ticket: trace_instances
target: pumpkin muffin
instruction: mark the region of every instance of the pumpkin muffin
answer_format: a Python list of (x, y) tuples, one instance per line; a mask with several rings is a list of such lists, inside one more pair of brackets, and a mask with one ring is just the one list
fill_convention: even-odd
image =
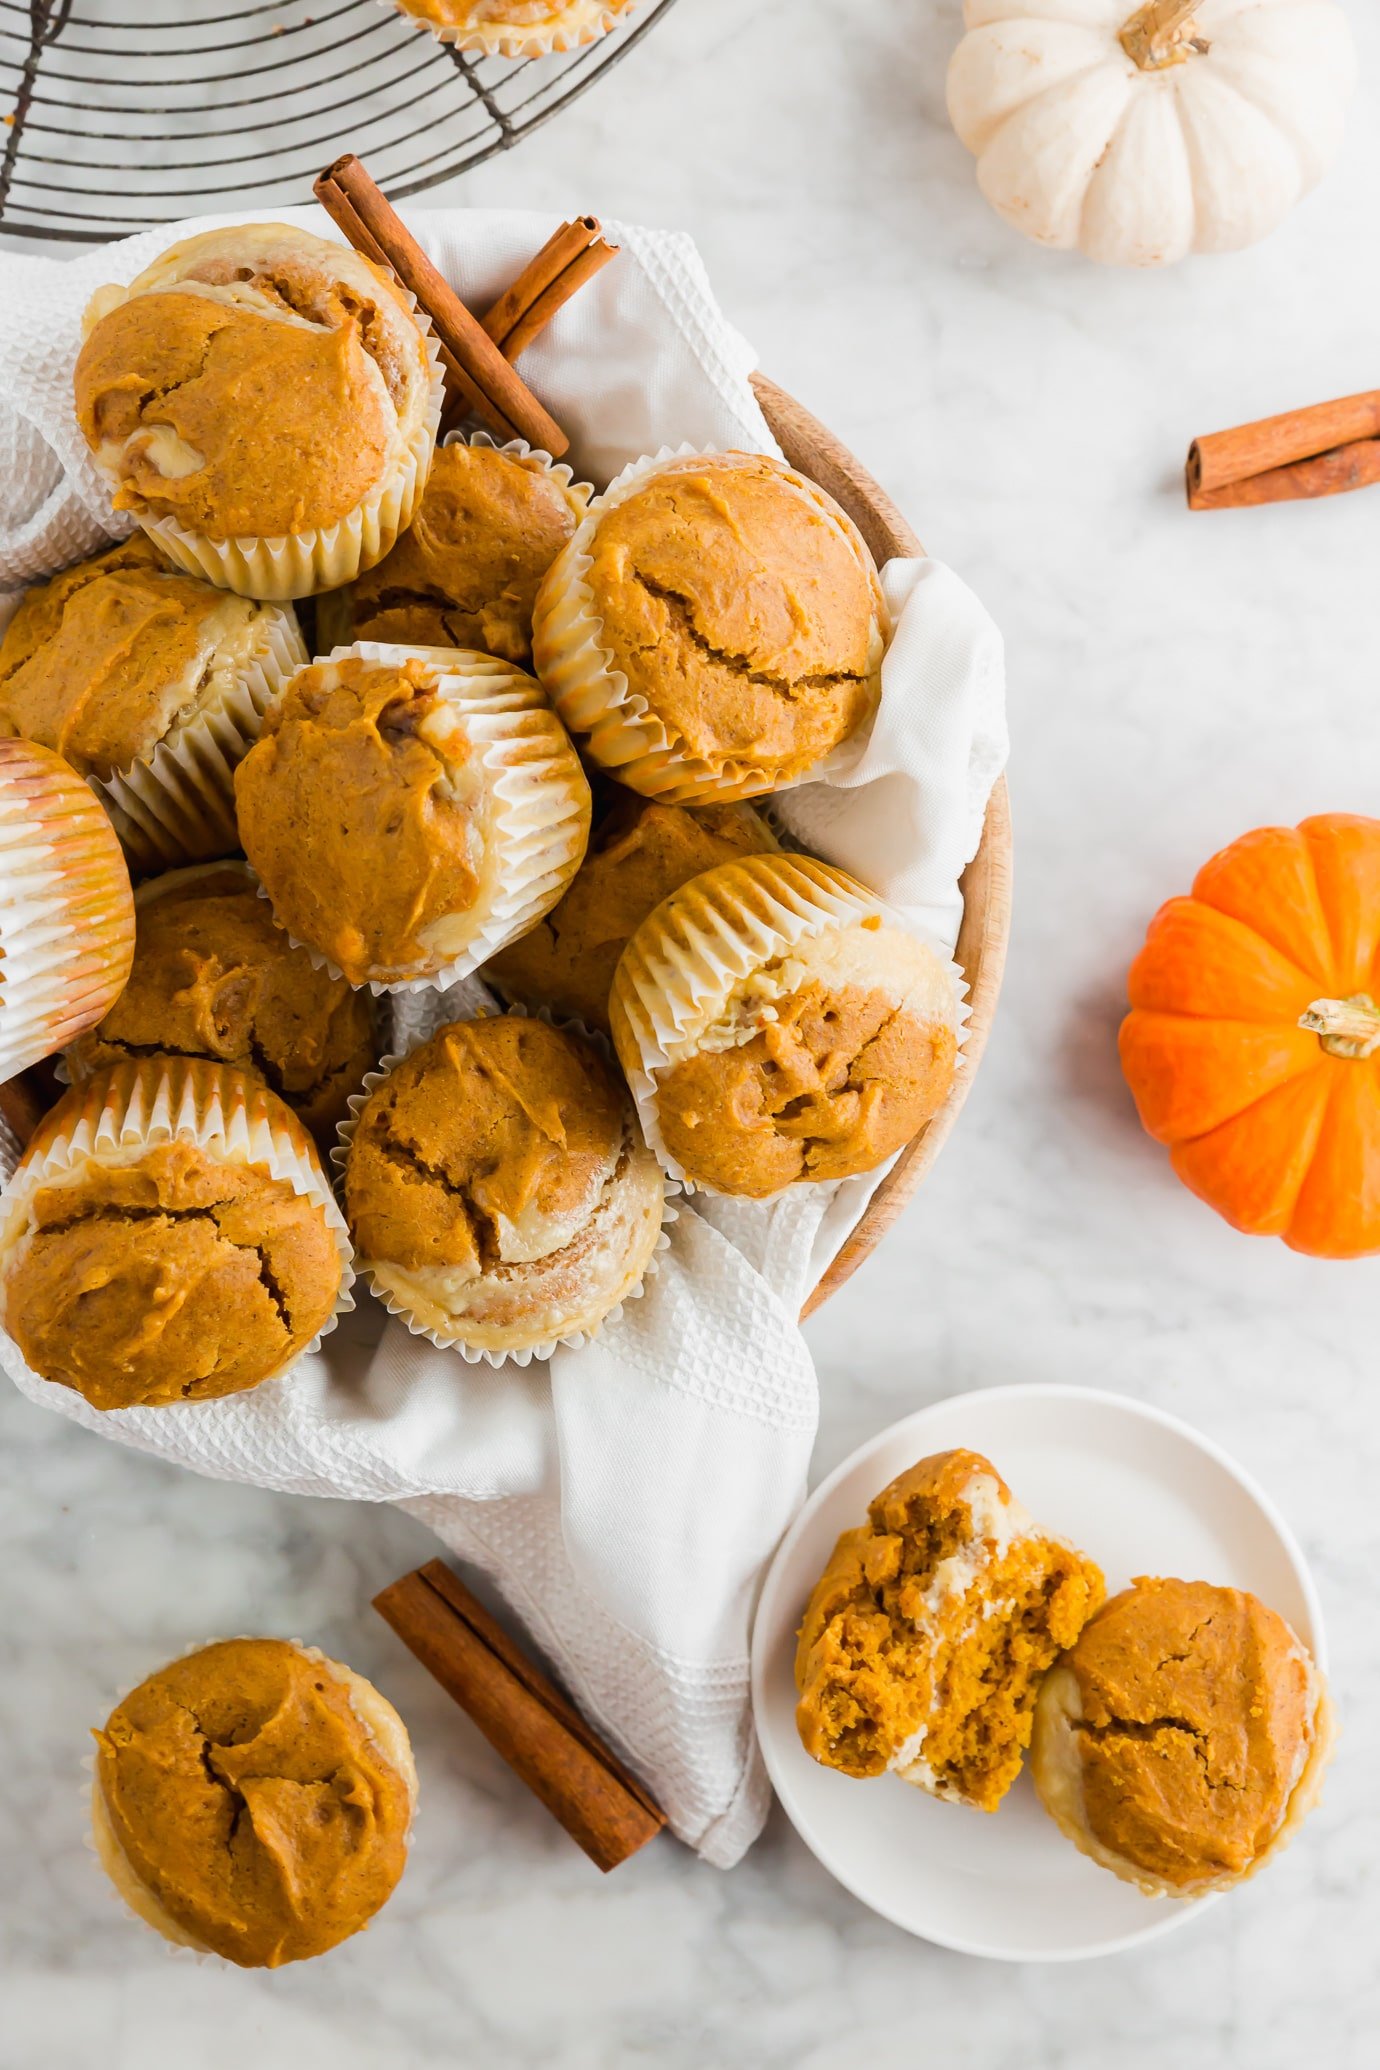
[(239, 597), (177, 572), (142, 535), (65, 571), (28, 592), (0, 641), (0, 732), (28, 738), (54, 750), (86, 778), (106, 808), (134, 865), (142, 869), (227, 854), (236, 848), (232, 769), (257, 735), (264, 712), (285, 678), (308, 658), (292, 610)]
[(130, 510), (179, 566), (251, 597), (287, 598), (342, 584), (383, 556), (410, 521), (430, 467), (441, 391), (433, 353), (410, 298), (386, 272), (352, 250), (284, 224), (223, 226), (171, 246), (126, 288), (102, 288), (87, 309), (74, 384), (77, 421), (119, 509)]
[(1019, 1773), (1041, 1681), (1062, 1650), (1072, 1645), (1104, 1594), (1101, 1572), (1084, 1555), (1038, 1528), (987, 1459), (968, 1450), (933, 1454), (899, 1476), (869, 1506), (868, 1523), (841, 1536), (806, 1609), (796, 1652), (797, 1724), (802, 1744), (815, 1761), (858, 1779), (893, 1773), (932, 1795), (994, 1811)]
[(177, 1059), (150, 1059), (113, 1067), (70, 1091), (44, 1119), (0, 1198), (0, 1320), (31, 1369), (42, 1378), (72, 1389), (98, 1410), (164, 1406), (240, 1393), (283, 1371), (331, 1325), (351, 1278), (343, 1226), (309, 1137), (276, 1095), (230, 1067)]
[(602, 37), (636, 5), (638, 0), (393, 0), (399, 11), (442, 41), (464, 52), (524, 59), (577, 49)]
[(596, 829), (588, 855), (563, 899), (544, 919), (485, 966), (484, 979), (515, 1004), (542, 1006), (607, 1034), (609, 996), (616, 967), (625, 945), (644, 918), (672, 892), (706, 869), (739, 856), (775, 851), (777, 843), (766, 823), (746, 804), (679, 807), (625, 797), (614, 805)]
[(381, 990), (447, 983), (469, 972), (536, 921), (560, 898), (585, 853), (591, 814), (589, 787), (570, 742), (534, 680), (483, 654), (361, 643), (299, 672), (269, 715), (258, 744), (237, 770), (236, 791), (241, 841), (283, 927), (352, 983)]
[(959, 1010), (952, 969), (845, 872), (805, 856), (773, 854), (720, 864), (671, 893), (636, 929), (618, 964), (608, 1006), (613, 1037), (650, 1141), (671, 1175), (714, 1192), (766, 1199), (797, 1183), (831, 1181), (873, 1169), (912, 1138), (947, 1098), (956, 1068)]
[(391, 552), (352, 585), (319, 599), (317, 620), (321, 646), (362, 640), (477, 650), (530, 670), (532, 613), (540, 581), (584, 514), (591, 490), (572, 483), (570, 471), (519, 445), (500, 449), (481, 435), (472, 442), (450, 441), (437, 452), (415, 519)]
[(1255, 1873), (1287, 1841), (1317, 1800), (1335, 1732), (1325, 1680), (1286, 1621), (1247, 1592), (1202, 1583), (1141, 1577), (1105, 1605), (1045, 1681), (1036, 1711), (1031, 1773), (1047, 1810), (1080, 1851), (1148, 1894), (1190, 1898), (1228, 1887)]
[(413, 1329), (474, 1357), (545, 1356), (558, 1341), (590, 1335), (640, 1286), (659, 1240), (664, 1212), (664, 1184), (618, 1077), (590, 1041), (539, 1020), (510, 1015), (452, 1024), (393, 1066), (342, 1131), (343, 1197), (361, 1268), (387, 1306)]
[(408, 1735), (395, 1709), (366, 1679), (316, 1649), (278, 1639), (241, 1638), (208, 1645), (154, 1672), (116, 1706), (96, 1738), (91, 1827), (99, 1860), (127, 1906), (166, 1939), (247, 1967), (271, 1967), (320, 1955), (368, 1925), (396, 1887), (405, 1866), (418, 1785)]
[(136, 896), (136, 941), (132, 968), (124, 990), (101, 1022), (68, 1050), (66, 1060), (74, 1082), (120, 1060), (156, 1053), (203, 1057), (235, 1066), (277, 1091), (314, 1135), (331, 1137), (376, 1057), (369, 999), (320, 968), (278, 928), (244, 864), (229, 862), (169, 873), (146, 883)]
[(134, 908), (128, 869), (111, 824), (86, 785), (58, 755), (29, 741), (0, 738), (0, 1081), (16, 1075), (61, 1048), (99, 1020), (119, 994), (130, 970), (135, 935)]
[(851, 520), (820, 488), (782, 462), (759, 454), (731, 453), (637, 462), (595, 502), (542, 583), (534, 615), (536, 671), (591, 759), (643, 794), (677, 802), (753, 797), (817, 774), (869, 723), (876, 708), (889, 621), (875, 564)]

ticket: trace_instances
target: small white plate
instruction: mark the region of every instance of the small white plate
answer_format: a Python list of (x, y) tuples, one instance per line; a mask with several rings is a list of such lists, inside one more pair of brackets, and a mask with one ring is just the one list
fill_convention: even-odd
[(1147, 1898), (1077, 1853), (1044, 1812), (1025, 1773), (994, 1815), (936, 1800), (891, 1776), (860, 1782), (817, 1765), (802, 1749), (794, 1725), (793, 1645), (806, 1602), (839, 1533), (865, 1520), (867, 1504), (896, 1474), (930, 1453), (961, 1445), (985, 1454), (1042, 1526), (1084, 1548), (1103, 1568), (1111, 1594), (1140, 1574), (1169, 1575), (1247, 1588), (1286, 1617), (1326, 1670), (1321, 1608), (1300, 1548), (1274, 1506), (1238, 1465), (1186, 1424), (1134, 1400), (1068, 1385), (1001, 1386), (946, 1399), (892, 1426), (858, 1450), (816, 1489), (779, 1547), (764, 1586), (753, 1633), (752, 1682), (757, 1730), (773, 1785), (797, 1831), (825, 1867), (862, 1902), (908, 1931), (963, 1953), (1005, 1960), (1063, 1961), (1110, 1953), (1171, 1930), (1212, 1902)]

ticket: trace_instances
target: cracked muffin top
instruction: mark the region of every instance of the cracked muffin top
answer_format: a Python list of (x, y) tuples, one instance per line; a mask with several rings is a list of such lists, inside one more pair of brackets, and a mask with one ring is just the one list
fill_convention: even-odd
[(478, 650), (530, 668), (532, 611), (540, 580), (574, 531), (588, 501), (588, 489), (569, 485), (538, 456), (504, 452), (490, 445), (455, 442), (437, 450), (414, 522), (387, 556), (349, 588), (317, 607), (325, 612), (342, 642), (358, 639)]
[(273, 1966), (322, 1954), (364, 1926), (389, 1898), (404, 1869), (416, 1781), (404, 1728), (389, 1704), (362, 1678), (316, 1652), (282, 1640), (241, 1638), (207, 1646), (153, 1673), (115, 1708), (96, 1739), (95, 1806), (97, 1847), (123, 1895), (158, 1928), (246, 1967)]
[(100, 467), (115, 484), (115, 505), (218, 540), (291, 534), (329, 526), (353, 512), (393, 473), (429, 410), (430, 372), (421, 330), (400, 288), (359, 254), (281, 223), (213, 230), (169, 248), (126, 289), (103, 289), (90, 304), (73, 386), (79, 426)]
[[(338, 1246), (322, 1205), (255, 1164), (183, 1137), (137, 1150), (90, 1154), (17, 1193), (24, 1162), (7, 1192), (0, 1289), (4, 1323), (35, 1373), (81, 1394), (95, 1409), (108, 1410), (210, 1399), (250, 1389), (285, 1366), (316, 1337), (332, 1314), (343, 1274)], [(54, 1139), (99, 1080), (69, 1092), (44, 1123), (26, 1157)], [(260, 1092), (272, 1104), (274, 1124), (303, 1158), (312, 1156), (309, 1142), (286, 1107)]]
[(1042, 1695), (1036, 1730), (1036, 1779), (1048, 1809), (1086, 1852), (1144, 1888), (1188, 1896), (1238, 1880), (1256, 1866), (1294, 1816), (1303, 1815), (1291, 1802), (1325, 1736), (1321, 1678), (1296, 1634), (1282, 1617), (1247, 1592), (1200, 1582), (1142, 1577), (1112, 1599), (1088, 1625)]
[(1102, 1574), (1086, 1556), (1040, 1529), (985, 1456), (957, 1449), (927, 1457), (897, 1477), (869, 1505), (867, 1523), (841, 1535), (805, 1610), (796, 1652), (797, 1726), (804, 1749), (819, 1763), (860, 1779), (892, 1773), (935, 1796), (994, 1811), (1019, 1773), (1042, 1677), (1063, 1648), (1072, 1644), (1104, 1594)]
[(629, 1134), (630, 1102), (612, 1069), (589, 1042), (538, 1019), (507, 1015), (452, 1024), (401, 1062), (371, 1094), (359, 1117), (346, 1164), (344, 1194), (350, 1228), (359, 1254), (413, 1268), (441, 1266), (473, 1272), (536, 1260), (573, 1240), (616, 1171)]
[(145, 538), (137, 537), (64, 571), (27, 593), (0, 641), (0, 732), (31, 739), (59, 753), (80, 773), (106, 778), (151, 755), (154, 747), (215, 703), (247, 663), (259, 637), (266, 607), (172, 570)]
[(332, 1135), (375, 1057), (369, 999), (312, 962), (277, 926), (244, 865), (229, 863), (169, 873), (144, 885), (136, 898), (136, 939), (133, 965), (125, 988), (102, 1022), (70, 1048), (66, 1058), (74, 1080), (125, 1058), (154, 1054), (200, 1056), (236, 1066), (272, 1087), (316, 1136)]
[(353, 984), (406, 975), (446, 961), (446, 923), (474, 908), (496, 865), (486, 840), (489, 800), (485, 772), (459, 721), (440, 691), (435, 669), (418, 657), (390, 664), (350, 656), (300, 669), (266, 716), (260, 738), (235, 771), (236, 808), (242, 844), (284, 928), (329, 958)]
[(737, 856), (773, 851), (778, 844), (764, 820), (746, 804), (712, 805), (691, 808), (625, 798), (614, 805), (596, 831), (587, 856), (564, 899), (535, 927), (486, 964), (483, 974), (506, 996), (529, 1006), (545, 1006), (607, 1033), (609, 991), (621, 952), (641, 921), (671, 892), (701, 872)]
[[(632, 698), (642, 699), (677, 753), (699, 768), (733, 780), (738, 796), (759, 793), (800, 778), (858, 731), (876, 707), (887, 622), (875, 565), (851, 521), (819, 487), (768, 456), (736, 453), (676, 460), (593, 512), (587, 533), (589, 606), (610, 670), (622, 671)], [(569, 576), (559, 562), (542, 591), (539, 619)], [(544, 673), (545, 629), (538, 643), (538, 663)], [(639, 789), (637, 772), (618, 772)]]

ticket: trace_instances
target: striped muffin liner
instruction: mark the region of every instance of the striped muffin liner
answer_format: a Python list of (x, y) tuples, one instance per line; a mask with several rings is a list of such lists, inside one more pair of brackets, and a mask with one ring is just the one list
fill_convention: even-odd
[[(469, 650), (414, 647), (364, 641), (331, 650), (326, 665), (357, 657), (379, 665), (398, 667), (417, 659), (431, 666), (439, 693), (456, 713), (486, 773), (490, 810), (486, 837), (497, 857), (485, 890), (467, 917), (471, 930), (462, 948), (433, 969), (405, 976), (365, 979), (374, 994), (442, 989), (473, 972), (514, 938), (534, 926), (559, 901), (579, 867), (587, 845), (591, 811), (589, 788), (573, 747), (535, 679), (507, 663)], [(354, 983), (319, 947), (294, 935), (275, 910), (269, 890), (260, 881), (259, 889), (292, 942), (306, 950), (315, 965)]]
[(188, 722), (155, 745), (149, 756), (104, 779), (92, 775), (87, 780), (107, 811), (134, 867), (147, 871), (233, 853), (239, 844), (234, 805), (234, 769), (259, 735), (265, 713), (286, 682), (310, 658), (293, 611), (270, 603), (263, 608), (250, 652), (214, 707), (197, 712)]
[[(173, 1918), (133, 1868), (114, 1830), (100, 1784), (96, 1752), (83, 1754), (78, 1799), (86, 1820), (83, 1845), (101, 1871), (108, 1896), (124, 1916), (133, 1918), (159, 1936), (168, 1955), (204, 1967), (220, 1967), (243, 1974), (243, 1967), (205, 1946)], [(401, 1774), (409, 1790), (412, 1816), (404, 1843), (410, 1849), (414, 1838), (419, 1782), (408, 1730), (396, 1708), (368, 1679), (314, 1645), (292, 1637), (284, 1642), (346, 1686), (351, 1708), (384, 1758)], [(190, 1642), (177, 1657), (183, 1660), (225, 1640), (219, 1637)], [(140, 1684), (133, 1684), (106, 1702), (103, 1725)], [(235, 1638), (250, 1639), (277, 1634), (234, 1634)]]
[[(963, 972), (948, 954), (844, 871), (809, 856), (782, 854), (746, 858), (705, 872), (662, 903), (634, 933), (617, 967), (609, 1003), (614, 1045), (634, 1099), (645, 1136), (663, 1168), (689, 1193), (718, 1194), (720, 1189), (690, 1177), (668, 1149), (658, 1126), (659, 1077), (721, 1012), (733, 990), (762, 968), (821, 935), (875, 919), (920, 941), (949, 985), (960, 1067), (969, 1011)], [(805, 1180), (782, 1189), (773, 1199), (802, 1185), (837, 1183)]]
[[(560, 1345), (576, 1350), (591, 1342), (621, 1315), (627, 1302), (641, 1298), (670, 1245), (670, 1225), (679, 1217), (673, 1198), (680, 1189), (662, 1171), (662, 1218), (659, 1234), (638, 1281), (593, 1326), (544, 1338), (524, 1347), (498, 1349), (466, 1342), (459, 1324), (454, 1333), (434, 1329), (418, 1321), (404, 1298), (382, 1283), (378, 1274), (384, 1262), (357, 1255), (357, 1268), (388, 1313), (403, 1322), (411, 1334), (421, 1336), (439, 1349), (456, 1351), (468, 1364), (484, 1364), (495, 1370), (510, 1364), (524, 1369), (533, 1362), (548, 1359)], [(371, 1095), (404, 1059), (402, 1052), (383, 1057), (377, 1070), (366, 1075), (361, 1092), (349, 1097), (349, 1115), (337, 1125), (337, 1142), (330, 1153), (342, 1194), (345, 1171), (360, 1116)], [(576, 1019), (558, 1020), (543, 1008), (532, 1015), (508, 1008), (515, 1018), (538, 1018), (584, 1038), (606, 1056), (609, 1052), (608, 1040)], [(469, 1017), (486, 1018), (482, 1012)]]
[(0, 1079), (10, 1078), (66, 1045), (102, 1019), (128, 979), (134, 949), (134, 908), (128, 868), (113, 827), (86, 784), (59, 756), (31, 742), (0, 739)]
[[(108, 1067), (71, 1090), (42, 1120), (0, 1197), (0, 1265), (26, 1233), (34, 1194), (45, 1186), (62, 1184), (88, 1163), (132, 1163), (143, 1152), (174, 1141), (189, 1141), (219, 1160), (252, 1166), (289, 1185), (320, 1208), (337, 1248), (341, 1277), (332, 1314), (308, 1345), (263, 1380), (280, 1379), (302, 1358), (312, 1354), (355, 1303), (351, 1291), (355, 1275), (348, 1229), (309, 1135), (288, 1108), (267, 1089), (235, 1069), (201, 1060), (170, 1057), (132, 1061)], [(11, 1360), (28, 1369), (3, 1320), (3, 1280), (0, 1276), (0, 1328)]]
[(725, 467), (766, 462), (811, 499), (823, 517), (844, 535), (870, 577), (874, 598), (873, 674), (879, 698), (881, 665), (890, 631), (889, 615), (869, 552), (849, 518), (807, 477), (765, 455), (703, 450), (684, 445), (632, 462), (590, 506), (585, 519), (551, 567), (539, 593), (534, 615), (533, 646), (537, 672), (569, 730), (580, 737), (588, 757), (641, 795), (670, 803), (731, 802), (838, 776), (858, 761), (871, 725), (866, 721), (849, 739), (797, 777), (783, 781), (774, 773), (746, 762), (711, 763), (691, 753), (639, 692), (634, 692), (603, 639), (603, 625), (590, 580), (594, 544), (601, 519), (659, 476), (692, 470), (708, 460)]
[(577, 50), (599, 39), (623, 21), (639, 0), (567, 0), (552, 20), (527, 24), (484, 23), (448, 24), (430, 19), (422, 10), (426, 0), (419, 0), (416, 8), (404, 0), (378, 0), (388, 13), (401, 12), (414, 26), (463, 53), (512, 59), (525, 59)]

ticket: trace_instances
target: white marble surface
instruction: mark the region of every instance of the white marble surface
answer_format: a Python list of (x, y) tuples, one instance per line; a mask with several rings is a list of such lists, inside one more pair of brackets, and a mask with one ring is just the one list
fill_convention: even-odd
[[(340, 2070), (387, 2065), (764, 2070), (897, 2070), (933, 2055), (955, 2070), (1369, 2067), (1380, 2028), (1377, 1741), (1380, 1424), (1374, 1345), (1380, 1265), (1324, 1266), (1235, 1236), (1181, 1191), (1135, 1123), (1114, 1059), (1124, 970), (1150, 912), (1213, 848), (1250, 825), (1331, 808), (1377, 810), (1376, 573), (1380, 494), (1242, 515), (1187, 517), (1177, 471), (1191, 434), (1380, 379), (1374, 223), (1380, 184), (1380, 23), (1353, 5), (1366, 76), (1343, 163), (1289, 224), (1257, 251), (1155, 277), (1117, 276), (1025, 246), (987, 214), (943, 117), (942, 70), (957, 33), (958, 0), (683, 0), (666, 24), (582, 103), (447, 197), (592, 209), (690, 228), (763, 365), (844, 436), (999, 617), (1009, 640), (1018, 882), (1017, 926), (999, 1025), (960, 1128), (918, 1200), (867, 1272), (810, 1327), (824, 1394), (817, 1472), (878, 1426), (943, 1393), (998, 1381), (1063, 1377), (1126, 1389), (1181, 1413), (1237, 1453), (1284, 1506), (1317, 1567), (1346, 1732), (1325, 1805), (1302, 1842), (1261, 1880), (1146, 1952), (1070, 1970), (984, 1967), (907, 1940), (834, 1887), (778, 1816), (742, 1867), (723, 1877), (664, 1841), (602, 1883), (368, 1611), (371, 1591), (429, 1550), (424, 1533), (399, 1515), (200, 1482), (113, 1448), (3, 1391), (0, 1588), (0, 2070), (226, 2070), (327, 2058)], [(302, 1633), (377, 1676), (413, 1726), (428, 1811), (405, 1883), (370, 1935), (327, 1960), (270, 1978), (168, 1959), (109, 1902), (80, 1841), (83, 1735), (117, 1689), (194, 1638), (244, 1628)]]

